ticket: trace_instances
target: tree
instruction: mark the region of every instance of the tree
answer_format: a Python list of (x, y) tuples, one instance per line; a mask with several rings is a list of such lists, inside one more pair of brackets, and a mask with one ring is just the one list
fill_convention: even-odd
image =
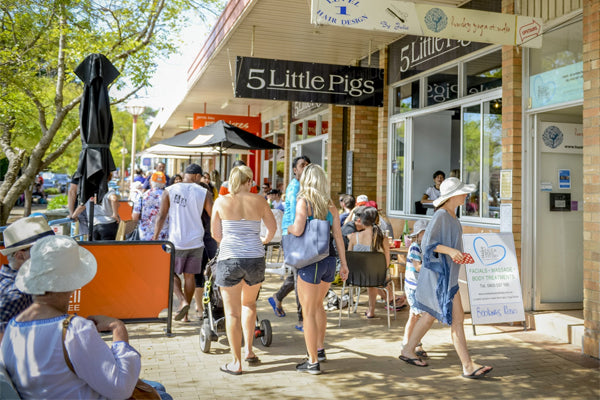
[(79, 135), (78, 108), (84, 86), (73, 73), (74, 68), (90, 53), (103, 53), (122, 73), (112, 86), (125, 91), (121, 98), (112, 100), (112, 106), (124, 102), (147, 84), (156, 68), (155, 61), (158, 57), (166, 57), (176, 51), (180, 29), (192, 22), (204, 21), (202, 13), (218, 11), (222, 5), (220, 0), (121, 0), (116, 2), (109, 0), (40, 0), (33, 2), (22, 0), (1, 0), (0, 5), (0, 139), (0, 148), (9, 161), (8, 170), (0, 187), (0, 225), (5, 225), (11, 210), (20, 194), (31, 186), (37, 174), (67, 152), (78, 151), (71, 145)]

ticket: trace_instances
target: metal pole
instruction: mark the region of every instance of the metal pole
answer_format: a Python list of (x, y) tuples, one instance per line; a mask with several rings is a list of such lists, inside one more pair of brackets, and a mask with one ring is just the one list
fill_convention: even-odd
[(135, 173), (135, 166), (136, 144), (136, 137), (137, 119), (138, 115), (133, 114), (132, 136), (132, 141), (131, 160), (130, 181), (131, 188), (133, 185)]

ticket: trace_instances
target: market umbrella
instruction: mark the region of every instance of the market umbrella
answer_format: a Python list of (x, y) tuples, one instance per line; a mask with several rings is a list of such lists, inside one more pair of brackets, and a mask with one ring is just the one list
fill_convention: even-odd
[(221, 166), (222, 153), (232, 149), (251, 150), (281, 149), (281, 147), (257, 136), (238, 127), (229, 124), (222, 120), (220, 120), (214, 123), (194, 130), (188, 131), (168, 139), (160, 141), (159, 144), (189, 148), (213, 147), (219, 151), (220, 161)]
[[(113, 123), (110, 108), (110, 100), (107, 86), (116, 79), (120, 73), (103, 54), (91, 54), (73, 71), (85, 84), (79, 111), (82, 147), (76, 172), (74, 178), (79, 178), (78, 193), (79, 204), (85, 204), (92, 196), (97, 196), (97, 202), (101, 201), (108, 190), (107, 178), (110, 173), (116, 169), (110, 149), (110, 144), (113, 134)], [(93, 241), (93, 212), (94, 202), (90, 202), (89, 237)]]

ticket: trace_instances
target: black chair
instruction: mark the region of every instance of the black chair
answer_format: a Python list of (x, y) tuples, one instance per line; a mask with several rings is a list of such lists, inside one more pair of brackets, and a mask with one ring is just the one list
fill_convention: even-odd
[[(350, 316), (350, 309), (352, 308), (353, 296), (352, 290), (357, 289), (358, 293), (356, 303), (358, 304), (360, 293), (360, 288), (365, 287), (374, 287), (383, 289), (386, 294), (387, 315), (388, 329), (390, 328), (390, 296), (393, 301), (395, 289), (394, 282), (388, 278), (388, 267), (384, 254), (380, 252), (363, 252), (347, 251), (346, 257), (349, 273), (348, 279), (344, 282), (340, 298), (343, 298), (346, 287), (348, 286), (350, 291), (348, 310), (348, 316)], [(392, 290), (391, 297), (387, 287), (390, 282), (392, 283)], [(341, 326), (341, 321), (342, 309), (340, 306), (339, 315), (339, 326)], [(394, 318), (396, 318), (396, 310), (394, 306)], [(354, 312), (357, 312), (355, 307)]]
[(419, 201), (415, 201), (415, 214), (422, 215), (426, 215), (427, 211), (427, 210), (423, 205), (420, 200)]

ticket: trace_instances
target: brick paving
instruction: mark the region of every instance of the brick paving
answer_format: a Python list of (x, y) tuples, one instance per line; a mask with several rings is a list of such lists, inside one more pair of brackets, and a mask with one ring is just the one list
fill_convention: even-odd
[[(449, 328), (437, 323), (422, 341), (430, 356), (429, 367), (420, 369), (398, 360), (400, 344), (408, 311), (399, 312), (389, 331), (386, 326), (385, 311), (381, 304), (377, 310), (379, 318), (367, 320), (362, 316), (367, 304), (361, 303), (357, 314), (343, 314), (342, 327), (337, 326), (338, 312), (328, 312), (329, 322), (326, 343), (328, 361), (322, 364), (323, 374), (318, 376), (297, 373), (294, 366), (304, 358), (305, 350), (302, 333), (296, 330), (293, 294), (283, 300), (288, 316), (277, 318), (265, 299), (278, 288), (281, 281), (277, 275), (268, 275), (258, 303), (259, 318), (270, 320), (273, 327), (273, 344), (266, 348), (256, 340), (256, 353), (262, 361), (259, 365), (245, 368), (242, 376), (230, 376), (219, 371), (219, 366), (231, 360), (225, 335), (212, 344), (210, 354), (201, 353), (199, 342), (200, 320), (187, 323), (173, 322), (173, 337), (164, 336), (165, 323), (128, 324), (130, 341), (142, 354), (142, 377), (162, 382), (175, 399), (227, 399), (231, 398), (270, 399), (412, 398), (501, 399), (511, 398), (578, 399), (600, 399), (600, 364), (597, 360), (581, 355), (580, 349), (534, 331), (523, 332), (520, 328), (507, 326), (478, 326), (475, 337), (467, 319), (466, 332), (471, 354), (476, 361), (494, 366), (494, 371), (485, 380), (468, 380), (460, 377), (461, 367), (451, 342)], [(361, 302), (366, 302), (366, 295), (362, 295)]]

